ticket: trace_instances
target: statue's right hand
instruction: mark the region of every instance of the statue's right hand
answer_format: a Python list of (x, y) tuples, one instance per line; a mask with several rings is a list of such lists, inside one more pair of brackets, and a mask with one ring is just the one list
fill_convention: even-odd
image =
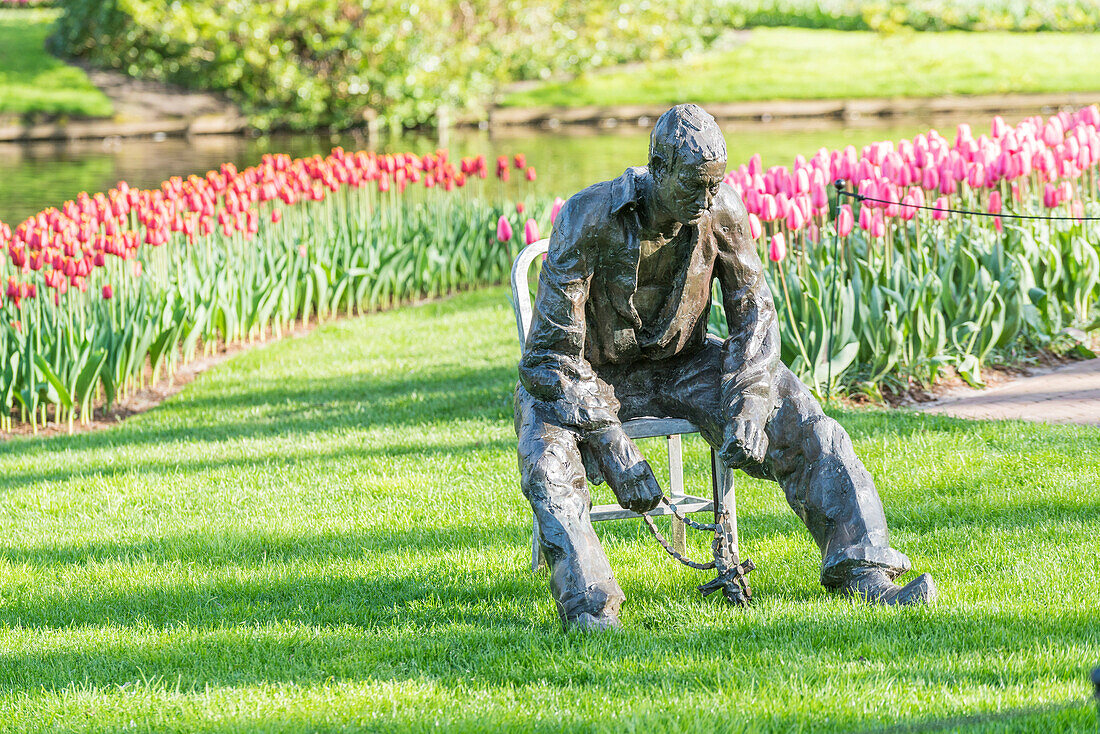
[(586, 439), (599, 466), (600, 472), (613, 491), (622, 507), (640, 513), (648, 512), (656, 507), (662, 496), (662, 491), (649, 465), (631, 439), (625, 433), (619, 424), (590, 432)]

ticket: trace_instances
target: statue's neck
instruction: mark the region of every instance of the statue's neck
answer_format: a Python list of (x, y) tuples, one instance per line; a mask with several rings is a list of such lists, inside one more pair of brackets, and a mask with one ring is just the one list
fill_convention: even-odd
[(644, 187), (644, 206), (641, 218), (643, 229), (643, 239), (662, 240), (666, 242), (675, 237), (680, 231), (684, 225), (668, 214), (660, 203), (656, 195), (655, 185), (652, 176), (648, 172), (641, 183)]

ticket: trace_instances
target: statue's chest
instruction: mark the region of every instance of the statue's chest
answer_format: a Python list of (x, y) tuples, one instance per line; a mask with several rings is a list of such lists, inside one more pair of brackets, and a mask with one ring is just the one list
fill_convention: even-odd
[(682, 282), (691, 257), (692, 238), (689, 232), (682, 232), (668, 241), (658, 240), (641, 240), (636, 292), (634, 298), (634, 304), (643, 323), (658, 315), (678, 290), (677, 286)]

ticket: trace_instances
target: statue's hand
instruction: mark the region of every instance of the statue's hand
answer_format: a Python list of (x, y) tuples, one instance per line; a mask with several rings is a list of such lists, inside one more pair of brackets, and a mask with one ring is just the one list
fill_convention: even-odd
[(720, 456), (727, 465), (732, 468), (738, 468), (753, 464), (759, 464), (764, 460), (768, 446), (768, 440), (761, 424), (755, 421), (745, 418), (735, 418), (727, 424), (724, 434), (724, 443), (719, 452)]
[(600, 473), (614, 492), (621, 507), (640, 513), (648, 512), (656, 507), (662, 495), (662, 491), (649, 465), (635, 445), (618, 424), (587, 434), (586, 441), (599, 467)]

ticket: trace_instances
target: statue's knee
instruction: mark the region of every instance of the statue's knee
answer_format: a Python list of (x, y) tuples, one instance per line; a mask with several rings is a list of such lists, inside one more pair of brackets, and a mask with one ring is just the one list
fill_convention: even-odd
[(826, 457), (840, 457), (846, 453), (847, 441), (847, 435), (839, 424), (834, 420), (822, 414), (804, 424), (805, 430), (802, 442), (803, 446), (803, 454), (806, 460), (811, 462)]
[(581, 466), (579, 453), (573, 455), (557, 445), (552, 445), (536, 456), (528, 457), (526, 461), (522, 460), (522, 487), (525, 495), (533, 501), (551, 496), (562, 496), (585, 491), (584, 475)]

